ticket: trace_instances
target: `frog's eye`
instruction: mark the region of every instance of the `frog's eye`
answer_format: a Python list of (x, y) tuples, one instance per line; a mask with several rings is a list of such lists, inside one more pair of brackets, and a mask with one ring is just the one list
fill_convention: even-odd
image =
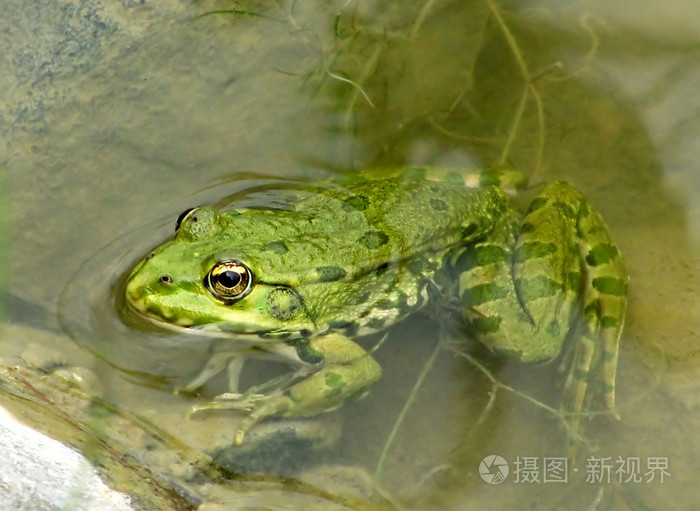
[[(199, 208), (189, 208), (181, 213), (178, 217), (176, 221), (176, 225), (175, 229), (176, 233), (180, 228), (182, 224), (188, 217), (193, 212)], [(194, 221), (197, 218), (193, 218)]]
[(227, 302), (231, 302), (241, 299), (249, 293), (252, 287), (253, 275), (249, 268), (243, 264), (235, 260), (228, 260), (216, 264), (207, 275), (205, 279), (206, 286), (215, 298)]

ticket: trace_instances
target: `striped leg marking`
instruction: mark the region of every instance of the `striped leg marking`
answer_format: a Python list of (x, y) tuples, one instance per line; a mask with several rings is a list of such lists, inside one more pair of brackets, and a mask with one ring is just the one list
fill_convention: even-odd
[(613, 411), (619, 340), (624, 322), (628, 276), (624, 261), (600, 216), (592, 210), (580, 193), (569, 184), (558, 182), (548, 186), (534, 199), (522, 221), (514, 216), (502, 219), (487, 239), (471, 244), (454, 256), (453, 263), (460, 274), (460, 295), (463, 302), (465, 319), (479, 340), (493, 350), (527, 362), (550, 361), (558, 356), (567, 340), (575, 343), (573, 359), (565, 385), (561, 408), (574, 432), (578, 431), (581, 415), (596, 392), (592, 383), (602, 386), (601, 398), (606, 408)]

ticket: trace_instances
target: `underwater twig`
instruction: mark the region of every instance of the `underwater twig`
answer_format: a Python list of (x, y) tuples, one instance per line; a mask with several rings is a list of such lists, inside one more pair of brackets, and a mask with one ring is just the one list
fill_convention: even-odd
[(412, 39), (416, 37), (422, 26), (422, 25), (430, 11), (434, 5), (438, 0), (427, 0), (426, 2), (420, 10), (417, 16), (410, 33), (410, 38)]
[(495, 405), (496, 399), (498, 394), (499, 386), (494, 382), (492, 389), (489, 393), (489, 401), (477, 420), (472, 429), (472, 436), (481, 427), (488, 417), (493, 409)]
[(516, 40), (503, 18), (500, 11), (492, 0), (485, 0), (485, 1), (495, 18), (504, 35), (507, 43), (511, 50), (523, 77), (529, 80), (530, 75), (524, 58), (521, 53)]
[(537, 157), (536, 156), (533, 174), (536, 175), (541, 167), (544, 156), (545, 138), (545, 116), (542, 101), (534, 86), (531, 90), (537, 108), (538, 130)]
[[(319, 64), (320, 72), (337, 81), (350, 85), (354, 91), (348, 105), (345, 124), (349, 126), (350, 116), (353, 108), (357, 101), (358, 97), (362, 96), (372, 109), (376, 108), (373, 102), (362, 86), (371, 72), (374, 68), (381, 53), (382, 48), (378, 46), (370, 57), (361, 76), (356, 80), (351, 79), (331, 70), (330, 67), (334, 59), (328, 64), (325, 63), (325, 52), (322, 45), (319, 40)], [(309, 38), (303, 34), (304, 31), (294, 17), (293, 12), (295, 2), (287, 13), (287, 18), (289, 23), (296, 33), (302, 34), (302, 38), (304, 43), (308, 48), (313, 50), (314, 46)], [(335, 37), (338, 38), (338, 26), (340, 18), (340, 13), (355, 0), (347, 0), (344, 5), (340, 8), (334, 22)]]
[(587, 511), (596, 511), (599, 509), (605, 495), (605, 487), (600, 487), (598, 492), (596, 496), (589, 506)]
[[(570, 438), (579, 443), (585, 443), (585, 438), (581, 435), (579, 431), (575, 431), (569, 424), (565, 418), (579, 414), (563, 413), (529, 395), (499, 381), (483, 364), (467, 353), (454, 347), (448, 345), (448, 349), (460, 356), (464, 358), (486, 376), (493, 384), (496, 389), (502, 389), (510, 392), (529, 402), (537, 407), (546, 411), (558, 419), (562, 424)], [(606, 414), (607, 412), (586, 412), (580, 414), (587, 417)]]
[(506, 23), (500, 11), (496, 5), (492, 0), (485, 0), (485, 1), (497, 22), (511, 51), (525, 83), (525, 89), (522, 96), (514, 117), (510, 131), (499, 161), (501, 165), (506, 163), (510, 149), (515, 139), (524, 111), (527, 100), (528, 94), (531, 94), (537, 105), (537, 110), (539, 129), (538, 147), (536, 160), (533, 173), (537, 173), (540, 167), (544, 152), (544, 132), (545, 128), (544, 117), (544, 112), (542, 106), (542, 102), (538, 92), (534, 85), (534, 80), (529, 70), (525, 60), (521, 52), (516, 39)]
[(416, 484), (416, 488), (419, 488), (427, 484), (430, 479), (434, 477), (438, 474), (447, 470), (452, 470), (452, 463), (445, 463), (434, 467), (424, 474), (423, 474), (419, 480)]
[(524, 111), (527, 100), (529, 89), (529, 85), (526, 85), (515, 112), (513, 119), (513, 123), (509, 131), (508, 136), (502, 150), (501, 155), (498, 161), (498, 166), (502, 166), (507, 162), (508, 155), (517, 135), (517, 130)]
[[(591, 67), (599, 48), (600, 40), (590, 23), (589, 20), (594, 19), (603, 25), (605, 23), (589, 14), (586, 14), (581, 17), (580, 22), (581, 27), (587, 32), (591, 40), (591, 45), (589, 49), (582, 59), (582, 65), (572, 72), (564, 76), (548, 78), (552, 81), (565, 81), (577, 76), (588, 71)], [(555, 63), (554, 66), (563, 67), (562, 63)]]
[[(357, 83), (346, 79), (346, 81), (355, 87), (355, 91), (348, 104), (345, 116), (345, 125), (349, 126), (351, 114), (360, 92), (372, 109), (376, 108), (374, 104), (368, 95), (363, 89), (362, 86), (375, 68), (381, 54), (384, 48), (380, 45), (377, 45), (368, 60), (361, 75), (357, 81)], [(330, 76), (337, 78), (337, 77), (329, 72)]]
[(425, 379), (432, 368), (435, 362), (443, 344), (442, 339), (435, 347), (429, 358), (423, 366), (421, 371), (401, 411), (398, 416), (386, 441), (383, 448), (373, 476), (373, 482), (374, 486), (378, 486), (378, 482), (385, 462), (390, 449), (405, 418), (408, 412), (412, 406)]
[[(355, 82), (347, 78), (341, 76), (330, 71), (327, 71), (327, 74), (331, 77), (339, 81), (349, 84), (355, 88), (356, 92), (359, 92), (365, 99), (369, 105), (373, 108), (375, 108), (375, 105), (367, 94), (362, 88), (362, 87)], [(351, 104), (356, 100), (352, 99)]]
[(378, 343), (366, 352), (366, 355), (370, 356), (374, 354), (387, 340), (390, 334), (386, 333), (385, 333)]
[(225, 14), (236, 16), (242, 16), (254, 18), (259, 18), (271, 20), (281, 22), (282, 20), (266, 15), (258, 13), (253, 11), (249, 11), (238, 9), (223, 9), (219, 10), (209, 11), (199, 15), (194, 16), (191, 20), (197, 20), (214, 15), (218, 15)]
[(668, 369), (669, 361), (666, 352), (660, 344), (655, 343), (651, 345), (655, 347), (659, 350), (661, 357), (661, 366), (655, 374), (655, 379), (651, 385), (646, 386), (646, 390), (634, 397), (632, 397), (624, 403), (617, 406), (617, 408), (624, 408), (641, 401), (647, 398), (648, 396), (653, 394), (657, 391), (662, 379), (664, 372)]
[(498, 141), (493, 138), (461, 135), (447, 129), (436, 122), (433, 116), (430, 116), (427, 120), (433, 128), (441, 134), (447, 137), (457, 140), (467, 141), (473, 144), (485, 146), (492, 145), (497, 145)]

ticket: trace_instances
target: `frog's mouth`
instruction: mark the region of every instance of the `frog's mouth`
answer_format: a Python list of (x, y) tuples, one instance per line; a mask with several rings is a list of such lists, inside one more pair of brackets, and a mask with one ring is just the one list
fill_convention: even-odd
[(284, 341), (307, 337), (313, 334), (307, 329), (270, 328), (266, 329), (256, 328), (247, 328), (244, 324), (225, 321), (215, 321), (202, 324), (195, 324), (185, 316), (167, 315), (160, 310), (154, 311), (143, 301), (126, 300), (126, 317), (135, 317), (144, 320), (160, 329), (181, 333), (187, 333), (209, 337), (233, 339), (250, 342), (256, 340)]
[(285, 286), (258, 284), (243, 299), (234, 302), (214, 299), (210, 291), (191, 284), (186, 282), (174, 283), (171, 277), (164, 283), (162, 275), (155, 283), (146, 276), (141, 279), (134, 277), (125, 284), (124, 301), (135, 314), (164, 329), (179, 332), (188, 332), (212, 337), (237, 338), (248, 340), (282, 340), (313, 336), (320, 330), (315, 321), (307, 314), (303, 299), (293, 290)]

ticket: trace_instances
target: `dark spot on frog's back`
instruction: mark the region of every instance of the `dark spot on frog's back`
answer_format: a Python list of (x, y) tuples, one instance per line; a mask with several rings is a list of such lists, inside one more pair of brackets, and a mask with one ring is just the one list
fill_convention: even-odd
[(367, 290), (356, 294), (348, 300), (348, 303), (355, 305), (359, 305), (364, 304), (369, 301), (372, 296), (371, 291)]
[(527, 214), (531, 213), (545, 206), (548, 202), (547, 198), (541, 197), (536, 197), (530, 204), (527, 211)]
[(463, 239), (469, 238), (477, 232), (479, 228), (478, 224), (472, 222), (463, 226), (461, 230), (461, 234)]
[(577, 211), (569, 203), (558, 201), (553, 204), (560, 210), (563, 215), (571, 219), (577, 219)]
[(342, 268), (337, 266), (324, 266), (315, 268), (320, 282), (331, 282), (340, 280), (344, 278), (347, 272)]
[(523, 222), (521, 225), (520, 229), (520, 233), (523, 234), (530, 233), (534, 231), (535, 227), (532, 223), (528, 222)]
[(360, 195), (355, 195), (344, 200), (343, 209), (346, 211), (350, 211), (354, 210), (361, 211), (365, 211), (369, 205), (370, 201), (367, 197)]
[(409, 180), (424, 180), (427, 174), (427, 170), (422, 167), (407, 167), (404, 171), (402, 175), (401, 174), (402, 179)]
[(376, 268), (375, 271), (375, 275), (376, 277), (380, 277), (386, 273), (389, 268), (389, 264), (388, 263), (384, 263)]
[(446, 211), (448, 209), (448, 205), (447, 204), (444, 200), (436, 198), (434, 198), (430, 200), (430, 205), (434, 210), (442, 212), (442, 211)]
[(464, 186), (464, 177), (459, 172), (455, 171), (449, 171), (444, 177), (444, 182), (457, 185)]
[(387, 234), (381, 231), (375, 231), (368, 231), (363, 234), (358, 240), (359, 243), (365, 246), (370, 249), (377, 249), (384, 245), (388, 242), (389, 238)]
[(479, 185), (483, 187), (488, 186), (499, 186), (501, 183), (501, 173), (494, 171), (484, 171), (480, 173)]
[(276, 241), (265, 244), (261, 248), (262, 251), (268, 251), (273, 252), (277, 254), (282, 255), (288, 252), (288, 247), (284, 241), (280, 240), (281, 241)]

